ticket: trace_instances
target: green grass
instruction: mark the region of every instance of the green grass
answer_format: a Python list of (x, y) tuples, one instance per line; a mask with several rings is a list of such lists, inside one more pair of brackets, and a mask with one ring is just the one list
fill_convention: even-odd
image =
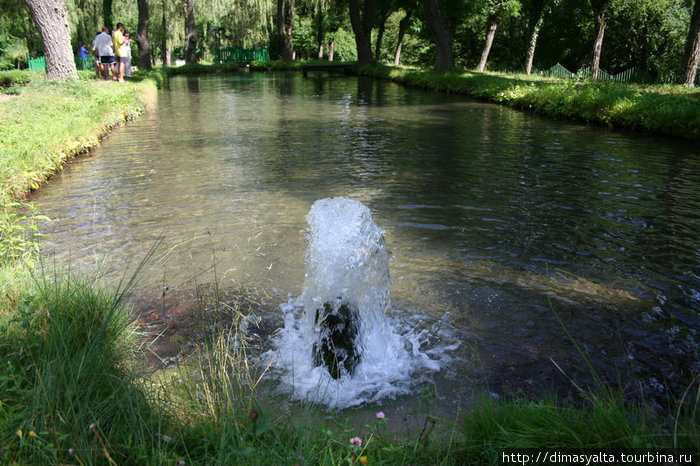
[(125, 120), (133, 118), (144, 110), (147, 96), (153, 96), (153, 89), (146, 84), (119, 84), (111, 82), (95, 81), (88, 82), (74, 81), (59, 83), (41, 80), (28, 84), (23, 93), (0, 104), (0, 117), (3, 121), (0, 131), (0, 142), (3, 148), (3, 156), (0, 160), (0, 191), (18, 198), (36, 188), (61, 166), (68, 158), (96, 146), (111, 129)]
[(123, 305), (121, 293), (111, 294), (100, 291), (88, 281), (74, 278), (42, 277), (34, 281), (33, 292), (25, 294), (13, 313), (2, 320), (2, 337), (0, 341), (0, 358), (5, 366), (0, 381), (0, 392), (3, 396), (0, 406), (0, 436), (5, 457), (18, 463), (53, 464), (79, 461), (93, 463), (111, 457), (120, 463), (142, 460), (158, 445), (159, 438), (154, 434), (160, 430), (164, 419), (148, 400), (152, 395), (137, 383), (133, 354), (138, 339), (131, 312)]
[(623, 84), (614, 82), (586, 80), (581, 81), (559, 78), (548, 78), (521, 74), (462, 72), (444, 72), (383, 66), (363, 66), (358, 69), (360, 74), (378, 77), (421, 88), (462, 94), (536, 112), (550, 117), (572, 119), (587, 122), (692, 140), (700, 140), (700, 89), (684, 86)]
[(36, 74), (26, 70), (12, 70), (8, 71), (0, 71), (0, 94), (8, 94), (12, 95), (21, 93), (22, 87), (29, 83), (32, 79), (36, 79)]
[(683, 407), (686, 411), (678, 417), (686, 424), (681, 432), (674, 431), (674, 419), (662, 419), (643, 404), (635, 404), (617, 397), (612, 391), (595, 392), (582, 406), (560, 405), (554, 400), (511, 400), (497, 401), (484, 399), (473, 408), (460, 426), (461, 441), (455, 454), (472, 464), (499, 464), (500, 453), (506, 450), (540, 449), (580, 451), (621, 450), (673, 448), (682, 448), (697, 452), (700, 447), (700, 439), (697, 427), (697, 399), (692, 401), (696, 408)]

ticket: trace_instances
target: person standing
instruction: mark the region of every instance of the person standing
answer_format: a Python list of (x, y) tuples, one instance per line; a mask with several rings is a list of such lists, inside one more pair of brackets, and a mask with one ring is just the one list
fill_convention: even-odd
[(114, 52), (116, 56), (116, 65), (115, 74), (119, 82), (124, 82), (124, 75), (125, 65), (128, 59), (127, 56), (127, 47), (125, 38), (123, 33), (124, 29), (123, 23), (118, 23), (112, 35)]
[(99, 53), (97, 49), (97, 45), (96, 44), (97, 38), (102, 31), (98, 31), (95, 37), (92, 42), (91, 47), (92, 53), (94, 57), (94, 60), (96, 76), (99, 79), (102, 75), (102, 69), (100, 61)]
[(131, 46), (130, 31), (126, 30), (124, 32), (126, 52), (127, 61), (125, 62), (124, 77), (132, 77), (132, 71), (131, 67), (132, 55)]
[(102, 32), (95, 38), (95, 44), (100, 61), (100, 65), (102, 69), (102, 75), (105, 80), (109, 80), (109, 72), (111, 68), (116, 77), (113, 67), (115, 60), (112, 37), (109, 34), (109, 29), (104, 26)]
[(79, 50), (78, 55), (79, 60), (76, 60), (78, 69), (81, 70), (89, 69), (89, 59), (90, 55), (86, 47), (86, 43), (81, 43)]

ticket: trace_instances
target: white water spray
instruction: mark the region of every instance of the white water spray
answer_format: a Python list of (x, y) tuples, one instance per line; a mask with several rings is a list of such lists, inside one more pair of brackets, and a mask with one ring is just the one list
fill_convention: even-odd
[[(285, 325), (276, 341), (277, 350), (273, 352), (274, 366), (282, 375), (283, 389), (291, 391), (293, 398), (310, 400), (335, 408), (343, 408), (407, 393), (412, 390), (416, 372), (421, 370), (429, 372), (439, 370), (439, 363), (420, 350), (422, 337), (393, 321), (385, 314), (390, 307), (389, 288), (391, 281), (389, 273), (390, 253), (386, 247), (382, 231), (373, 220), (369, 209), (359, 201), (338, 197), (315, 201), (307, 217), (308, 228), (303, 295), (281, 306), (285, 316)], [(336, 362), (329, 362), (329, 352)]]

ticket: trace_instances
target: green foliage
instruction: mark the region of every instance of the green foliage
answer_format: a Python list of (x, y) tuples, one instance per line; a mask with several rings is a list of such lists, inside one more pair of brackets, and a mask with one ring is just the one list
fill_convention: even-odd
[(0, 386), (3, 398), (0, 404), (0, 435), (5, 461), (38, 464), (113, 462), (112, 457), (128, 463), (143, 462), (148, 451), (153, 449), (160, 443), (156, 435), (164, 421), (148, 402), (150, 395), (138, 384), (131, 360), (137, 337), (131, 312), (123, 305), (121, 293), (109, 294), (95, 288), (94, 283), (70, 276), (64, 277), (38, 277), (33, 287), (34, 294), (26, 293), (10, 316), (3, 318), (0, 336), (0, 357), (4, 365)]
[(612, 26), (606, 31), (606, 45), (603, 52), (609, 56), (605, 60), (605, 67), (616, 72), (635, 66), (665, 80), (673, 82), (681, 62), (690, 19), (690, 13), (687, 3), (674, 0), (611, 0), (609, 20)]
[(19, 86), (23, 86), (27, 84), (36, 78), (35, 74), (27, 70), (11, 70), (9, 71), (0, 71), (0, 87), (5, 88), (9, 88)]
[[(452, 34), (456, 64), (473, 68), (479, 60), (489, 18), (499, 17), (498, 28), (489, 59), (489, 69), (521, 70), (532, 30), (540, 11), (545, 11), (535, 54), (535, 67), (543, 69), (559, 63), (575, 71), (589, 63), (595, 29), (590, 0), (439, 0), (443, 15)], [(601, 67), (613, 74), (634, 67), (644, 73), (671, 82), (678, 73), (688, 30), (692, 2), (685, 0), (610, 0)], [(199, 59), (213, 61), (215, 49), (223, 47), (267, 47), (277, 59), (276, 1), (214, 0), (197, 3), (196, 23)], [(297, 56), (302, 59), (316, 59), (321, 43), (327, 56), (329, 42), (335, 42), (335, 60), (356, 61), (355, 43), (350, 24), (347, 2), (327, 0), (297, 0), (293, 40)], [(376, 10), (390, 14), (379, 61), (392, 63), (398, 32), (398, 22), (407, 9), (412, 12), (412, 23), (404, 40), (402, 64), (429, 66), (435, 61), (433, 40), (420, 1), (377, 2)], [(43, 54), (38, 34), (30, 19), (22, 0), (0, 0), (0, 29), (5, 35), (0, 38), (0, 69), (15, 67), (29, 55), (38, 56)], [(161, 59), (164, 49), (170, 50), (175, 58), (183, 58), (184, 17), (181, 5), (171, 0), (162, 0), (150, 3), (150, 44), (153, 55)], [(72, 42), (75, 51), (81, 43), (91, 43), (99, 26), (97, 18), (102, 18), (103, 1), (98, 0), (69, 1)], [(113, 16), (135, 32), (138, 20), (136, 0), (112, 3)], [(22, 42), (11, 46), (12, 54), (2, 50), (13, 39)], [(373, 30), (376, 39), (378, 23)]]
[(26, 62), (29, 52), (27, 45), (27, 41), (24, 39), (11, 36), (0, 36), (0, 70), (5, 69), (15, 68), (19, 69), (21, 64)]
[(0, 197), (4, 203), (0, 214), (0, 267), (26, 262), (31, 268), (35, 255), (39, 250), (38, 239), (40, 235), (37, 222), (49, 220), (44, 216), (33, 215), (34, 207), (30, 205), (11, 201), (8, 196)]

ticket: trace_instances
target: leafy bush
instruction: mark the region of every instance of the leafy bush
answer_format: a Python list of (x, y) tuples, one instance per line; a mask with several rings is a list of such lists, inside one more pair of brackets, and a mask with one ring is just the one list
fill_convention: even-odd
[(15, 68), (19, 69), (22, 63), (26, 64), (27, 58), (29, 54), (26, 39), (7, 35), (3, 36), (0, 36), (0, 70)]
[(36, 78), (35, 74), (27, 70), (10, 70), (8, 71), (0, 71), (0, 87), (9, 87), (19, 85), (25, 85), (29, 83), (32, 79)]

